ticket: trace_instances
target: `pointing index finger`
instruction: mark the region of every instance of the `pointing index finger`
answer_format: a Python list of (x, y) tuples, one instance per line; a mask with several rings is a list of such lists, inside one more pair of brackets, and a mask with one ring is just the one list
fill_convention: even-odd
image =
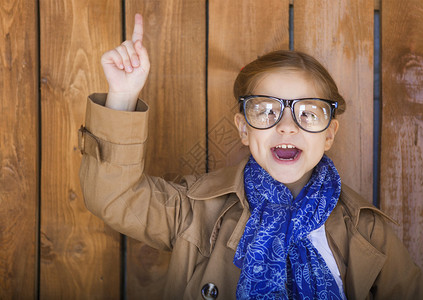
[(133, 33), (132, 38), (132, 42), (134, 43), (138, 40), (140, 40), (142, 43), (143, 33), (143, 19), (141, 15), (142, 14), (137, 13), (135, 16), (135, 21)]

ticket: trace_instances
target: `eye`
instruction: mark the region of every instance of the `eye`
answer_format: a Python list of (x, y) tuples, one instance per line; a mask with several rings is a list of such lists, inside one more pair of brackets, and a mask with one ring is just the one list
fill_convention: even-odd
[(274, 105), (271, 103), (263, 103), (263, 102), (255, 106), (255, 110), (257, 115), (264, 116), (277, 115), (277, 111), (275, 109)]
[(259, 111), (258, 110), (257, 119), (261, 120), (259, 121), (266, 124), (272, 124), (276, 121), (277, 117), (277, 114), (273, 109), (269, 108), (264, 108)]
[(270, 108), (265, 108), (267, 109), (262, 109), (259, 113), (260, 115), (269, 116), (276, 116), (277, 114), (274, 110)]
[(271, 126), (277, 122), (279, 117), (280, 117), (281, 105), (277, 100), (272, 99), (268, 97), (260, 96), (255, 96), (255, 97), (248, 99), (248, 101), (245, 105), (245, 115), (248, 121), (253, 127), (262, 128), (266, 128)]
[(310, 111), (301, 111), (299, 116), (300, 120), (301, 123), (308, 124), (312, 124), (318, 121), (318, 116), (314, 113)]

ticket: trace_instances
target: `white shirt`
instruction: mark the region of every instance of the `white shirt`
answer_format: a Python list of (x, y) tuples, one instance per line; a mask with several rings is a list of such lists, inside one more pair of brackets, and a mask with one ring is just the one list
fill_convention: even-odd
[(311, 232), (308, 236), (309, 240), (311, 241), (314, 246), (322, 256), (326, 263), (333, 276), (344, 299), (346, 299), (343, 288), (343, 285), (339, 270), (338, 268), (332, 252), (329, 246), (326, 235), (325, 231), (325, 227), (324, 225), (319, 228)]

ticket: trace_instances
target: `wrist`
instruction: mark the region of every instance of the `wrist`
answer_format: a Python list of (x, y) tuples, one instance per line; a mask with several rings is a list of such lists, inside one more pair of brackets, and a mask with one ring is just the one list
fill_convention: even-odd
[(121, 92), (117, 92), (109, 91), (107, 95), (105, 106), (112, 109), (124, 111), (134, 111), (135, 109), (138, 98), (139, 93)]

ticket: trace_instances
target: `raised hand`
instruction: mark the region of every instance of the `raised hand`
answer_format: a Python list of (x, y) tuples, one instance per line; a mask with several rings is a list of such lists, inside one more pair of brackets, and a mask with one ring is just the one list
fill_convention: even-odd
[(109, 85), (109, 90), (106, 103), (107, 107), (120, 110), (134, 110), (138, 96), (144, 85), (148, 76), (150, 65), (147, 50), (142, 44), (143, 34), (143, 19), (140, 14), (136, 14), (132, 40), (127, 40), (114, 49), (103, 54), (101, 61), (104, 72)]

